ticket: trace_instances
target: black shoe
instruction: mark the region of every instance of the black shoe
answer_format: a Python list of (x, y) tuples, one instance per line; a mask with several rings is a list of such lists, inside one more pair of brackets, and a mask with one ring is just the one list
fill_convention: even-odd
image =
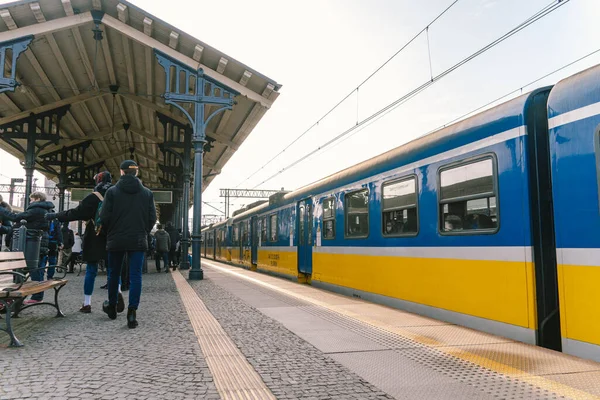
[(118, 293), (118, 299), (117, 308), (117, 312), (119, 313), (123, 312), (125, 307), (124, 300), (122, 293)]
[(115, 320), (117, 317), (117, 310), (116, 305), (110, 305), (108, 301), (109, 300), (105, 300), (102, 307), (103, 311), (107, 314), (110, 319)]
[(165, 268), (165, 272), (164, 270), (165, 273), (169, 273), (169, 268)]
[(161, 272), (161, 269), (160, 268), (156, 268), (157, 273), (158, 272)]
[(108, 289), (108, 283), (102, 286), (101, 285), (101, 289)]
[(137, 327), (138, 323), (136, 319), (136, 309), (132, 308), (128, 308), (127, 319), (127, 324), (129, 329), (133, 329)]

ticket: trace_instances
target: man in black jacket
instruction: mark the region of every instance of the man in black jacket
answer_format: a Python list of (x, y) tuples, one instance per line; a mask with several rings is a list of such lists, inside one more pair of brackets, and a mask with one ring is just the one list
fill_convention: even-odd
[(176, 228), (172, 222), (167, 222), (165, 230), (169, 235), (171, 242), (170, 248), (168, 253), (170, 263), (173, 267), (174, 271), (177, 265), (176, 260), (176, 254), (177, 244), (181, 238), (181, 236)]
[[(62, 222), (78, 221), (76, 220), (86, 221), (86, 228), (84, 234), (82, 245), (83, 249), (82, 254), (83, 261), (86, 262), (86, 273), (84, 281), (84, 302), (79, 311), (83, 313), (91, 313), (91, 298), (93, 291), (98, 270), (98, 263), (102, 260), (107, 260), (106, 241), (106, 231), (96, 226), (97, 222), (96, 219), (99, 207), (103, 203), (104, 197), (107, 191), (112, 185), (112, 179), (111, 175), (108, 171), (104, 171), (97, 174), (94, 178), (96, 185), (93, 192), (85, 197), (76, 208), (65, 211), (55, 214), (48, 214), (45, 218), (50, 219), (55, 218)], [(124, 311), (124, 299), (119, 289), (118, 300), (118, 312)]]
[(156, 211), (152, 192), (143, 186), (142, 182), (137, 178), (138, 166), (133, 160), (127, 160), (120, 164), (121, 178), (118, 183), (107, 191), (100, 216), (102, 227), (107, 233), (109, 287), (108, 300), (104, 302), (103, 309), (108, 315), (110, 319), (117, 319), (117, 293), (123, 258), (127, 255), (129, 266), (129, 299), (127, 319), (129, 329), (137, 327), (136, 312), (139, 305), (142, 286), (142, 268), (145, 253), (148, 249), (148, 235), (156, 222)]
[[(54, 204), (46, 200), (46, 194), (42, 192), (33, 192), (30, 196), (30, 204), (24, 212), (20, 213), (13, 213), (4, 208), (0, 208), (0, 217), (5, 218), (11, 221), (17, 221), (13, 229), (19, 229), (21, 220), (27, 220), (26, 226), (28, 231), (33, 230), (41, 231), (42, 237), (38, 265), (33, 266), (28, 264), (28, 268), (32, 269), (30, 275), (32, 281), (44, 281), (45, 270), (40, 269), (43, 259), (45, 267), (45, 258), (48, 254), (49, 234), (48, 236), (49, 224), (45, 218), (45, 214), (54, 210)], [(25, 304), (38, 303), (43, 300), (44, 292), (31, 295), (31, 299), (24, 302)]]

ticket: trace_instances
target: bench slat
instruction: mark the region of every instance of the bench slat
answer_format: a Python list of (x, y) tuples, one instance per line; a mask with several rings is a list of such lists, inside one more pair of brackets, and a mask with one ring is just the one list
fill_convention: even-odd
[(23, 252), (0, 252), (0, 261), (15, 260), (24, 260), (24, 256)]
[(22, 260), (18, 261), (8, 261), (0, 262), (0, 271), (8, 271), (16, 269), (26, 268), (27, 267), (26, 262), (25, 260)]
[[(24, 297), (32, 294), (39, 293), (52, 288), (66, 284), (68, 280), (63, 279), (61, 280), (50, 280), (41, 282), (31, 281), (24, 284), (19, 290), (10, 292), (6, 292), (4, 291), (0, 292), (0, 297)], [(18, 285), (11, 285), (7, 287), (18, 287)]]

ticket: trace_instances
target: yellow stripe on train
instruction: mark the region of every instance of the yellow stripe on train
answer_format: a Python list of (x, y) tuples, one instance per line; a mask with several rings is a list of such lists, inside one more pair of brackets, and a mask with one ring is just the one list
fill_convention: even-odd
[(293, 277), (297, 277), (298, 273), (297, 255), (297, 251), (278, 251), (270, 250), (267, 248), (258, 248), (257, 269)]
[(563, 338), (576, 340), (593, 344), (600, 345), (600, 267), (592, 266), (562, 265), (558, 264), (558, 273), (559, 295), (560, 300), (561, 334)]
[(536, 329), (535, 288), (533, 266), (531, 262), (490, 261), (472, 260), (420, 258), (340, 254), (313, 253), (313, 269), (312, 280), (336, 285), (390, 297), (531, 329)]

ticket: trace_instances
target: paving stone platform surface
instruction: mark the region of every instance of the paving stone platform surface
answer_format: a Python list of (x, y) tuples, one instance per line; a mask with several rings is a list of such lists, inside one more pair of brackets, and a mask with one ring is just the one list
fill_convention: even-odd
[[(100, 288), (106, 281), (106, 275), (98, 275), (92, 300), (93, 313), (85, 314), (77, 312), (83, 301), (83, 275), (68, 274), (69, 284), (60, 292), (60, 304), (67, 318), (54, 318), (54, 309), (47, 306), (37, 306), (24, 311), (15, 324), (17, 337), (26, 345), (21, 348), (0, 348), (0, 399), (216, 399), (220, 398), (170, 273), (150, 273), (144, 275), (141, 304), (137, 314), (140, 325), (138, 329), (128, 330), (126, 323), (126, 311), (113, 322), (101, 311), (101, 304), (108, 292)], [(0, 342), (5, 345), (9, 342), (5, 333), (0, 331)], [(125, 292), (126, 305), (128, 292)]]

